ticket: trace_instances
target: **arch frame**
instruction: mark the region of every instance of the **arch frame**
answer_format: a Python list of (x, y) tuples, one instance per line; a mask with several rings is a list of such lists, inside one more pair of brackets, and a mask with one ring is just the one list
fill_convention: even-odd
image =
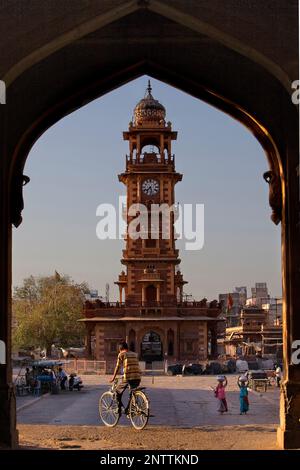
[[(17, 442), (15, 407), (10, 359), (11, 347), (11, 297), (12, 223), (16, 226), (20, 225), (23, 206), (22, 186), (25, 182), (23, 174), (26, 159), (34, 143), (46, 130), (66, 115), (94, 99), (143, 74), (150, 75), (182, 90), (214, 106), (245, 125), (255, 136), (264, 148), (273, 177), (270, 187), (270, 200), (276, 221), (282, 223), (282, 280), (283, 284), (284, 354), (285, 376), (282, 386), (280, 412), (281, 425), (278, 432), (278, 441), (283, 448), (298, 448), (300, 444), (300, 432), (298, 424), (300, 417), (300, 367), (291, 361), (293, 341), (300, 338), (300, 298), (299, 289), (300, 281), (299, 226), (299, 162), (298, 157), (299, 139), (298, 135), (299, 121), (297, 110), (291, 103), (286, 77), (281, 77), (266, 67), (261, 72), (261, 65), (250, 55), (245, 55), (257, 77), (258, 90), (262, 93), (264, 86), (263, 76), (270, 87), (266, 92), (267, 109), (264, 113), (258, 102), (251, 105), (249, 91), (245, 90), (245, 97), (236, 94), (231, 83), (218, 87), (214, 76), (201, 80), (196, 73), (192, 76), (182, 72), (184, 68), (181, 56), (176, 65), (162, 64), (145, 52), (144, 58), (121, 65), (116, 62), (115, 69), (102, 74), (100, 78), (89, 77), (75, 83), (73, 87), (57, 95), (55, 102), (51, 101), (40, 111), (29, 113), (38, 105), (34, 102), (31, 109), (22, 110), (29, 118), (17, 134), (13, 132), (15, 113), (19, 111), (18, 92), (38, 67), (42, 70), (49, 58), (55, 60), (57, 51), (52, 49), (47, 57), (37, 56), (38, 60), (22, 70), (18, 68), (18, 74), (12, 78), (8, 91), (6, 109), (1, 108), (0, 145), (1, 156), (0, 189), (1, 202), (0, 209), (0, 287), (2, 294), (0, 301), (0, 336), (6, 347), (6, 364), (0, 364), (0, 414), (6, 418), (0, 423), (0, 441), (14, 447)], [(244, 59), (238, 57), (235, 73), (243, 70)], [(152, 1), (158, 13), (162, 14), (162, 2)], [(175, 12), (169, 9), (164, 11), (176, 21)], [(236, 49), (233, 44), (226, 43), (228, 49)], [(74, 44), (78, 38), (73, 38), (69, 44)], [(275, 112), (281, 118), (276, 120)], [(190, 17), (187, 22), (191, 28)], [(140, 4), (150, 4), (146, 1)]]

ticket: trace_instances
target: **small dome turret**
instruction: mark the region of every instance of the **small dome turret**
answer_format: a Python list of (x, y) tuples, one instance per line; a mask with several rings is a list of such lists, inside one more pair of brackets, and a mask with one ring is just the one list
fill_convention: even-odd
[(156, 126), (165, 126), (165, 121), (166, 111), (163, 105), (157, 100), (155, 100), (151, 93), (152, 91), (151, 85), (149, 79), (148, 86), (146, 92), (145, 97), (139, 101), (134, 110), (134, 125), (137, 126), (151, 127)]

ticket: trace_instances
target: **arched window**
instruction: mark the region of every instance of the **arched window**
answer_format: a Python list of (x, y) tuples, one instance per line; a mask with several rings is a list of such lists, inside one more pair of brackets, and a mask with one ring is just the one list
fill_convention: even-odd
[(156, 302), (157, 289), (156, 288), (154, 285), (150, 285), (146, 287), (146, 302), (150, 304)]
[(150, 333), (145, 334), (142, 340), (141, 347), (141, 356), (143, 360), (150, 362), (155, 361), (159, 361), (162, 359), (163, 355), (162, 344), (160, 336), (155, 332), (153, 331), (148, 332)]

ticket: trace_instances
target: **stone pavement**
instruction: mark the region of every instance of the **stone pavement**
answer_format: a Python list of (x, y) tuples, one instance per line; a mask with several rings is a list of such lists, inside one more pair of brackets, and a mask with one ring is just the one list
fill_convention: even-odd
[(38, 396), (33, 396), (32, 394), (28, 394), (28, 395), (21, 396), (17, 396), (16, 399), (16, 405), (17, 413), (21, 412), (21, 411), (29, 406), (31, 406), (40, 400), (43, 399), (47, 398), (49, 394), (42, 395)]
[(132, 428), (119, 426), (115, 428), (108, 428), (103, 426), (49, 425), (41, 425), (18, 424), (20, 447), (24, 449), (76, 449), (95, 450), (132, 449), (143, 450), (147, 449), (154, 450), (190, 450), (194, 449), (201, 450), (259, 450), (276, 449), (276, 429), (273, 425), (212, 426), (193, 428), (183, 428), (152, 426), (146, 427), (143, 431), (139, 432)]
[[(173, 377), (157, 376), (153, 378), (148, 376), (143, 378), (143, 384), (147, 387), (146, 392), (150, 400), (151, 417), (148, 426), (167, 426), (179, 428), (189, 428), (213, 426), (218, 426), (271, 425), (276, 427), (279, 422), (279, 390), (273, 388), (264, 393), (249, 393), (250, 408), (249, 413), (245, 416), (239, 414), (239, 392), (236, 384), (237, 375), (228, 376), (229, 382), (227, 392), (227, 397), (229, 412), (221, 416), (217, 411), (217, 402), (210, 387), (216, 385), (216, 378), (212, 376), (184, 377)], [(109, 388), (108, 381), (109, 377), (101, 376), (83, 376), (83, 381), (85, 385), (84, 389), (79, 392), (63, 392), (58, 395), (49, 395), (22, 409), (18, 414), (18, 423), (29, 424), (90, 425), (102, 425), (99, 419), (98, 410), (99, 395)], [(123, 416), (120, 421), (120, 425), (129, 426), (128, 420)]]

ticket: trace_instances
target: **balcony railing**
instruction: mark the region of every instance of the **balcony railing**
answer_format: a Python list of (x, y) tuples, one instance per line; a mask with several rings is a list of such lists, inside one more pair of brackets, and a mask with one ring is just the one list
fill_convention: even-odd
[[(151, 164), (156, 163), (165, 165), (172, 164), (174, 165), (175, 161), (175, 155), (173, 154), (165, 156), (162, 156), (158, 153), (154, 154), (141, 154), (131, 158), (129, 155), (126, 155), (126, 163), (130, 165), (130, 164), (135, 165)], [(152, 158), (149, 158), (149, 155), (151, 155)]]
[(88, 311), (88, 309), (109, 308), (122, 308), (126, 307), (125, 302), (106, 302), (95, 300), (97, 301), (86, 301), (85, 303), (85, 307)]
[(155, 308), (156, 307), (160, 307), (164, 305), (165, 305), (165, 303), (163, 304), (162, 302), (153, 300), (154, 301), (149, 301), (141, 302), (141, 306), (144, 307), (151, 308), (151, 307)]
[(145, 307), (149, 308), (160, 307), (166, 307), (191, 308), (195, 308), (210, 309), (208, 308), (220, 309), (220, 307), (212, 301), (213, 302), (195, 301), (184, 301), (182, 302), (166, 300), (158, 301), (154, 300), (150, 300), (142, 302), (128, 301), (122, 302), (105, 302), (98, 300), (93, 301), (86, 301), (85, 306), (86, 310), (93, 309), (104, 308), (136, 308)]

